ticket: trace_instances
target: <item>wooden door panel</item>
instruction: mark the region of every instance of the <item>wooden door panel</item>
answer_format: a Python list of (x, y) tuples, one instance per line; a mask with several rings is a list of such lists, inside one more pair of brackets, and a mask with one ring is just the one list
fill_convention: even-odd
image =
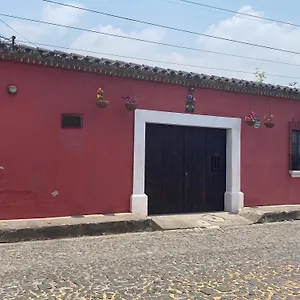
[(184, 212), (189, 213), (205, 211), (206, 210), (205, 199), (205, 166), (206, 150), (205, 137), (206, 129), (199, 127), (186, 127), (185, 130), (185, 200), (184, 198), (185, 205)]
[(183, 149), (184, 145), (183, 140), (184, 136), (183, 127), (175, 126), (152, 124), (147, 124), (146, 129), (146, 159), (145, 190), (149, 200), (149, 214), (160, 214), (181, 213), (183, 209), (184, 189), (184, 168)]
[(184, 161), (183, 157), (184, 153), (184, 128), (179, 126), (165, 126), (164, 140), (163, 143), (163, 164), (164, 164), (162, 177), (163, 185), (163, 192), (164, 212), (173, 213), (180, 213), (183, 211), (184, 185)]
[(207, 129), (206, 136), (206, 188), (205, 186), (206, 194), (206, 201), (209, 211), (220, 211), (224, 210), (224, 194), (226, 190), (226, 129)]
[(160, 178), (157, 174), (163, 174), (163, 163), (162, 150), (163, 136), (160, 132), (160, 127), (156, 126), (152, 126), (155, 124), (146, 124), (146, 130), (145, 153), (145, 192), (148, 196), (148, 209), (150, 214), (154, 210), (159, 210), (162, 202), (162, 195), (163, 183)]

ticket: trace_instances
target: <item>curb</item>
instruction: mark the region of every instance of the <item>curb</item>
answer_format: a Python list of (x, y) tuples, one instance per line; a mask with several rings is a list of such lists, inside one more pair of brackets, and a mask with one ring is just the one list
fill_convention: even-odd
[(153, 231), (160, 230), (160, 227), (151, 219), (144, 219), (140, 220), (131, 220), (108, 222), (96, 223), (74, 224), (58, 226), (31, 227), (31, 228), (4, 229), (0, 230), (0, 243), (8, 243), (43, 240), (77, 237), (90, 236), (96, 236), (114, 234), (134, 232)]
[[(96, 236), (116, 234), (140, 232), (148, 232), (177, 229), (188, 229), (193, 227), (182, 227), (182, 222), (180, 227), (167, 228), (158, 220), (154, 218), (130, 218), (125, 219), (119, 216), (116, 220), (106, 220), (99, 216), (86, 219), (82, 222), (77, 222), (73, 223), (68, 220), (44, 220), (36, 222), (14, 223), (9, 222), (3, 223), (0, 227), (0, 243), (11, 243), (28, 241), (47, 240), (54, 239), (71, 238), (89, 236)], [(242, 209), (238, 215), (247, 222), (244, 225), (258, 224), (287, 221), (300, 220), (300, 205), (289, 205), (291, 206), (247, 207)], [(194, 227), (199, 229), (199, 226)], [(210, 225), (208, 228), (212, 228)]]
[(293, 210), (293, 209), (289, 210), (275, 211), (262, 211), (258, 208), (246, 208), (242, 210), (238, 214), (244, 218), (248, 219), (250, 221), (254, 224), (260, 224), (267, 223), (280, 222), (289, 221), (300, 220), (300, 210), (298, 209)]

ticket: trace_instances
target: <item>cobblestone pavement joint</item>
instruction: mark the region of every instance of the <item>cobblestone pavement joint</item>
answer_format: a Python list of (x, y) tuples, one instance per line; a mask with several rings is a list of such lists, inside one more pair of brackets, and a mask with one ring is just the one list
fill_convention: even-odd
[(124, 234), (112, 236), (91, 237), (71, 239), (29, 242), (0, 245), (0, 299), (9, 300), (43, 299), (47, 300), (62, 299), (162, 299), (212, 299), (216, 300), (235, 299), (300, 299), (300, 221), (214, 229), (200, 229)]

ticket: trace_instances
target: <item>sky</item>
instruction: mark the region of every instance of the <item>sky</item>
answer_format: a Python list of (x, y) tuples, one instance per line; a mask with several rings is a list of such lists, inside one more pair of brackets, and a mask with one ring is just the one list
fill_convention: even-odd
[[(251, 80), (256, 80), (255, 73), (256, 69), (266, 72), (266, 83), (286, 85), (293, 82), (300, 82), (300, 55), (293, 54), (243, 45), (215, 39), (199, 35), (194, 35), (127, 21), (57, 5), (46, 3), (41, 0), (13, 0), (7, 1), (1, 0), (0, 13), (23, 17), (99, 31), (101, 32), (184, 46), (197, 49), (258, 58), (287, 63), (281, 64), (214, 54), (201, 51), (195, 51), (128, 40), (110, 36), (41, 24), (0, 16), (0, 34), (6, 37), (17, 36), (17, 41), (36, 46), (80, 54), (114, 59), (185, 71)], [(55, 0), (60, 2), (109, 13), (206, 34), (254, 43), (293, 51), (300, 52), (300, 23), (299, 18), (300, 0), (289, 0), (289, 6), (285, 1), (273, 0), (226, 0), (192, 0), (201, 3), (292, 23), (299, 24), (299, 27), (284, 25), (251, 18), (232, 13), (227, 13), (195, 5), (183, 3), (177, 0)], [(7, 23), (14, 31), (1, 22), (1, 20)], [(46, 44), (52, 46), (41, 46), (37, 43)], [(62, 49), (58, 47), (66, 47), (72, 49)], [(86, 51), (98, 52), (92, 53)]]

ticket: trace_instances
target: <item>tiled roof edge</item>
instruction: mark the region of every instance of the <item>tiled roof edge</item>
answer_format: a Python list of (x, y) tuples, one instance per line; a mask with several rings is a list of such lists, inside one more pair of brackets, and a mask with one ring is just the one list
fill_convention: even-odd
[(60, 51), (53, 51), (48, 49), (36, 48), (24, 45), (14, 45), (4, 42), (0, 42), (0, 59), (16, 61), (20, 62), (68, 69), (73, 70), (79, 70), (110, 75), (132, 78), (142, 80), (147, 80), (187, 86), (205, 88), (218, 90), (261, 95), (293, 99), (300, 99), (300, 89), (277, 85), (268, 84), (238, 79), (215, 76), (174, 70), (120, 61), (68, 53)]

